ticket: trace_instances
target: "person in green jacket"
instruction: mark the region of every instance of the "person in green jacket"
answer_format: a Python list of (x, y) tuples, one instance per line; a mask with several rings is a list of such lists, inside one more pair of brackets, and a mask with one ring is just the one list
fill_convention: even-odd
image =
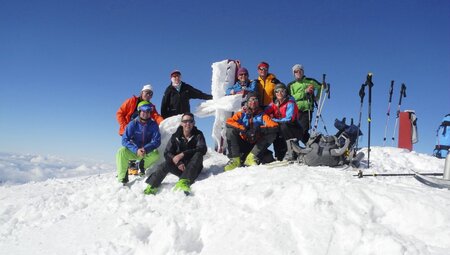
[(290, 95), (294, 97), (299, 110), (299, 121), (303, 129), (303, 132), (301, 140), (304, 144), (308, 141), (309, 137), (309, 130), (311, 127), (311, 122), (314, 109), (314, 101), (319, 100), (318, 95), (320, 94), (321, 86), (319, 82), (315, 79), (304, 76), (304, 71), (303, 66), (299, 64), (295, 64), (292, 68), (292, 70), (295, 80), (288, 84), (288, 91)]

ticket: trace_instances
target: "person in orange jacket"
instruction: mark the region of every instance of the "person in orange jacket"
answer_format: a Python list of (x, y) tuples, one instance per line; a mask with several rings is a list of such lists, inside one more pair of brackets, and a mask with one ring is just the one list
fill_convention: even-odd
[[(123, 103), (118, 110), (116, 114), (116, 117), (120, 127), (119, 130), (119, 135), (122, 136), (128, 123), (133, 119), (138, 116), (137, 106), (140, 102), (145, 101), (151, 102), (150, 101), (153, 95), (153, 90), (152, 85), (148, 84), (143, 86), (139, 97), (134, 95)], [(152, 110), (150, 114), (150, 118), (154, 120), (158, 125), (162, 122), (163, 118), (157, 111), (155, 105), (151, 104)]]
[(259, 104), (263, 109), (267, 106), (273, 101), (274, 97), (274, 89), (276, 85), (277, 84), (281, 82), (276, 78), (275, 74), (269, 73), (269, 64), (265, 62), (262, 62), (258, 64), (257, 69), (258, 75), (259, 75), (257, 79), (257, 91), (259, 95)]
[(246, 102), (241, 111), (236, 113), (226, 121), (226, 136), (230, 160), (224, 168), (224, 171), (229, 171), (241, 166), (241, 160), (245, 158), (244, 165), (250, 166), (259, 164), (268, 148), (275, 138), (278, 131), (278, 124), (271, 119), (259, 106), (257, 93), (253, 92), (248, 93)]

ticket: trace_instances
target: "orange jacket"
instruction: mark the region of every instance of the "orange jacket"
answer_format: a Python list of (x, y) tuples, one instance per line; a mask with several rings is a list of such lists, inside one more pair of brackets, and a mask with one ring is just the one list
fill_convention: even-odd
[[(123, 134), (127, 125), (131, 120), (132, 117), (135, 112), (137, 112), (137, 104), (141, 101), (142, 101), (139, 97), (135, 96), (133, 96), (125, 101), (120, 107), (117, 112), (116, 115), (117, 120), (120, 126), (119, 131), (119, 135)], [(162, 117), (157, 111), (155, 106), (151, 103), (153, 107), (153, 109), (151, 113), (151, 117), (158, 125), (162, 122), (163, 118)]]
[(274, 74), (269, 73), (265, 80), (262, 80), (261, 77), (258, 77), (257, 87), (259, 98), (259, 104), (262, 106), (266, 106), (270, 104), (273, 101), (274, 97), (274, 89), (276, 85), (279, 81), (275, 76)]
[[(272, 131), (275, 132), (278, 130), (278, 124), (274, 121), (266, 114), (260, 109), (258, 109), (253, 113), (249, 113), (241, 110), (237, 112), (231, 117), (227, 119), (226, 124), (227, 126), (239, 129), (239, 130), (244, 131), (248, 129), (251, 129), (255, 127), (255, 125), (259, 126), (259, 127), (263, 133)], [(246, 138), (243, 134), (239, 134), (244, 141)]]

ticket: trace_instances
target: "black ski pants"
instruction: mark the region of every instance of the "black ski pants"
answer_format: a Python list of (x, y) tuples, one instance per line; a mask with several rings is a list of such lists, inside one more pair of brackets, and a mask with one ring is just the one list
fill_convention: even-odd
[(273, 142), (273, 146), (275, 154), (275, 158), (279, 160), (283, 159), (287, 151), (287, 146), (286, 141), (292, 139), (299, 139), (301, 140), (303, 136), (303, 130), (301, 126), (296, 122), (279, 122), (279, 130), (280, 130), (277, 134), (277, 136)]
[(248, 153), (252, 152), (255, 155), (260, 159), (263, 157), (262, 153), (264, 153), (276, 137), (276, 132), (264, 132), (264, 130), (261, 131), (261, 135), (255, 144), (252, 144), (244, 140), (240, 135), (240, 130), (236, 128), (232, 127), (227, 127), (226, 131), (226, 135), (228, 147), (229, 154), (228, 155), (229, 158), (240, 157), (245, 159)]
[(153, 187), (159, 187), (163, 180), (169, 172), (177, 176), (181, 179), (189, 179), (190, 184), (194, 183), (197, 178), (201, 172), (203, 168), (203, 155), (201, 152), (197, 152), (186, 162), (182, 160), (186, 167), (184, 171), (179, 170), (177, 166), (171, 161), (166, 161), (158, 166), (158, 169), (146, 179), (146, 183), (150, 184)]
[(309, 131), (311, 127), (311, 125), (313, 112), (312, 110), (310, 111), (305, 111), (299, 112), (299, 122), (301, 126), (302, 130), (302, 135), (301, 133), (300, 139), (305, 145), (309, 139), (310, 135), (309, 136)]

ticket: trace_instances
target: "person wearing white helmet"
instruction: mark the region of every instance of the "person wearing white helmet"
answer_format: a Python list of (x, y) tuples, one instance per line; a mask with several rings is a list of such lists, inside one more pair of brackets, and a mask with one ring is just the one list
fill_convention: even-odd
[(145, 84), (142, 89), (139, 96), (133, 96), (122, 103), (116, 114), (116, 118), (119, 124), (119, 135), (123, 135), (126, 125), (133, 119), (138, 116), (137, 106), (140, 102), (145, 101), (150, 102), (152, 109), (150, 116), (153, 120), (157, 122), (158, 126), (162, 122), (163, 118), (158, 112), (156, 108), (150, 101), (153, 95), (153, 89), (151, 84)]
[(292, 67), (292, 71), (295, 78), (293, 81), (288, 84), (288, 93), (293, 96), (298, 107), (299, 113), (299, 120), (301, 127), (302, 125), (303, 132), (301, 140), (304, 144), (308, 141), (309, 137), (309, 130), (311, 127), (311, 121), (314, 108), (314, 102), (317, 98), (320, 93), (321, 86), (319, 82), (313, 78), (309, 78), (304, 75), (304, 68), (301, 64), (296, 64)]

